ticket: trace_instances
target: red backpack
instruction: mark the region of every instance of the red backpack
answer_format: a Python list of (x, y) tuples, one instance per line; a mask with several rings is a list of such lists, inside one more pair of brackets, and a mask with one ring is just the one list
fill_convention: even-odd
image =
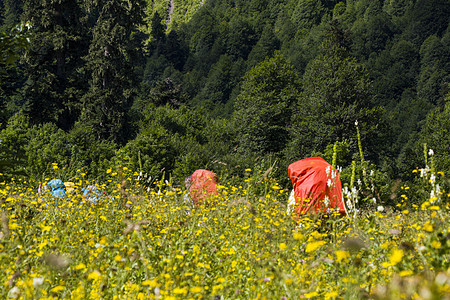
[(320, 157), (312, 157), (297, 161), (289, 165), (288, 172), (289, 178), (292, 180), (295, 199), (295, 211), (298, 215), (310, 212), (320, 213), (324, 213), (328, 214), (335, 210), (339, 211), (341, 215), (347, 215), (342, 193), (342, 187), (338, 172), (330, 164)]
[(190, 177), (190, 185), (189, 190), (190, 196), (193, 202), (194, 206), (198, 206), (200, 204), (206, 204), (210, 198), (218, 194), (216, 185), (218, 181), (216, 174), (210, 171), (202, 169), (197, 169)]

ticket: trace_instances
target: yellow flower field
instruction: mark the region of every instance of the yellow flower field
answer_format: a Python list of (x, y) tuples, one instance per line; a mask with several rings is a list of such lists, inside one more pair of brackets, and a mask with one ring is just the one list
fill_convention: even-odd
[(74, 191), (56, 206), (53, 197), (37, 195), (37, 184), (22, 181), (1, 185), (0, 277), (1, 281), (0, 298), (33, 299), (316, 299), (446, 299), (450, 296), (449, 229), (449, 212), (448, 195), (444, 195), (439, 203), (431, 203), (425, 198), (422, 205), (409, 205), (405, 200), (396, 211), (386, 208), (381, 212), (369, 209), (360, 211), (355, 218), (339, 218), (331, 216), (325, 219), (303, 218), (298, 223), (285, 214), (288, 193), (272, 182), (261, 182), (267, 186), (265, 197), (256, 197), (250, 192), (257, 183), (248, 180), (245, 187), (223, 183), (213, 205), (190, 211), (183, 200), (184, 190), (162, 182), (148, 188), (140, 185), (136, 175), (121, 168), (121, 177), (115, 172), (107, 172), (111, 179), (98, 187), (106, 192), (97, 205), (82, 201), (79, 190), (89, 183), (82, 178), (75, 180)]

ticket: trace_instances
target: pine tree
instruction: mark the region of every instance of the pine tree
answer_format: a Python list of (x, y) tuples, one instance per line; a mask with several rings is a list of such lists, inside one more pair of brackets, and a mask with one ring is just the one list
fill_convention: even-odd
[(86, 26), (82, 21), (85, 16), (78, 0), (52, 0), (48, 1), (26, 0), (24, 9), (25, 19), (30, 21), (32, 27), (31, 46), (24, 61), (25, 67), (25, 74), (28, 78), (24, 91), (27, 109), (33, 123), (53, 122), (63, 129), (70, 129), (78, 117), (78, 110), (79, 100), (85, 88), (83, 84), (84, 80), (83, 75), (79, 71), (83, 64), (81, 57), (86, 53)]
[(152, 38), (152, 40), (149, 46), (149, 50), (151, 54), (159, 55), (165, 42), (166, 37), (165, 30), (166, 32), (166, 27), (163, 23), (163, 19), (162, 18), (158, 12), (155, 12), (151, 21), (151, 30), (150, 34)]
[(262, 31), (260, 39), (252, 49), (249, 55), (247, 65), (252, 67), (256, 64), (262, 61), (267, 57), (270, 57), (274, 50), (279, 50), (280, 46), (280, 42), (275, 35), (273, 27), (271, 24), (267, 23)]
[(29, 28), (29, 23), (23, 23), (15, 26), (6, 32), (0, 32), (0, 123), (4, 124), (9, 117), (6, 108), (8, 106), (12, 106), (10, 102), (17, 90), (24, 83), (24, 77), (21, 71), (17, 66), (18, 61), (25, 50), (29, 48), (30, 45), (29, 40), (30, 35)]
[(136, 34), (138, 25), (142, 23), (143, 9), (143, 1), (137, 0), (132, 1), (114, 0), (93, 0), (88, 4), (99, 12), (93, 31), (93, 39), (89, 48), (89, 54), (85, 57), (87, 68), (91, 75), (89, 92), (82, 98), (83, 105), (81, 119), (81, 124), (88, 127), (95, 134), (97, 139), (107, 139), (122, 142), (126, 140), (127, 120), (127, 114), (137, 86), (137, 80), (133, 73), (138, 58), (137, 51), (138, 35)]
[(439, 39), (437, 36), (433, 35), (426, 39), (420, 48), (421, 64), (418, 84), (417, 85), (417, 96), (426, 100), (434, 105), (438, 104), (439, 99), (443, 99), (444, 94), (448, 88), (447, 84), (450, 79), (450, 54), (448, 48), (450, 43), (449, 39), (450, 33), (449, 31), (446, 38)]
[(20, 23), (20, 17), (23, 11), (23, 1), (21, 0), (4, 0), (3, 3), (3, 11), (4, 9), (3, 21), (2, 30), (4, 31), (8, 31), (19, 23)]

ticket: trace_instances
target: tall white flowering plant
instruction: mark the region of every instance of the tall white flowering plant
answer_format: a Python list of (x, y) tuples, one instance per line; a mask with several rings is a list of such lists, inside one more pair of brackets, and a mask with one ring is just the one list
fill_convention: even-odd
[(382, 198), (381, 196), (382, 192), (376, 183), (382, 175), (380, 172), (376, 172), (375, 168), (369, 161), (365, 159), (361, 138), (358, 121), (355, 121), (356, 132), (358, 145), (358, 152), (355, 159), (351, 162), (350, 170), (351, 174), (349, 182), (343, 184), (343, 193), (346, 206), (349, 216), (354, 219), (359, 215), (361, 208), (371, 207), (376, 208), (380, 211), (384, 210)]

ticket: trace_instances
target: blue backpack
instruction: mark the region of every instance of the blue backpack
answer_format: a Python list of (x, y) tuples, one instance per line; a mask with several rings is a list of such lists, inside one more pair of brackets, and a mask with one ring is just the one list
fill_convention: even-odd
[(83, 194), (82, 193), (83, 198), (95, 204), (100, 200), (101, 192), (97, 187), (93, 185), (89, 185), (82, 190)]
[(66, 188), (63, 182), (59, 179), (53, 179), (47, 183), (47, 185), (49, 188), (50, 192), (54, 197), (58, 198), (65, 197), (66, 195)]

